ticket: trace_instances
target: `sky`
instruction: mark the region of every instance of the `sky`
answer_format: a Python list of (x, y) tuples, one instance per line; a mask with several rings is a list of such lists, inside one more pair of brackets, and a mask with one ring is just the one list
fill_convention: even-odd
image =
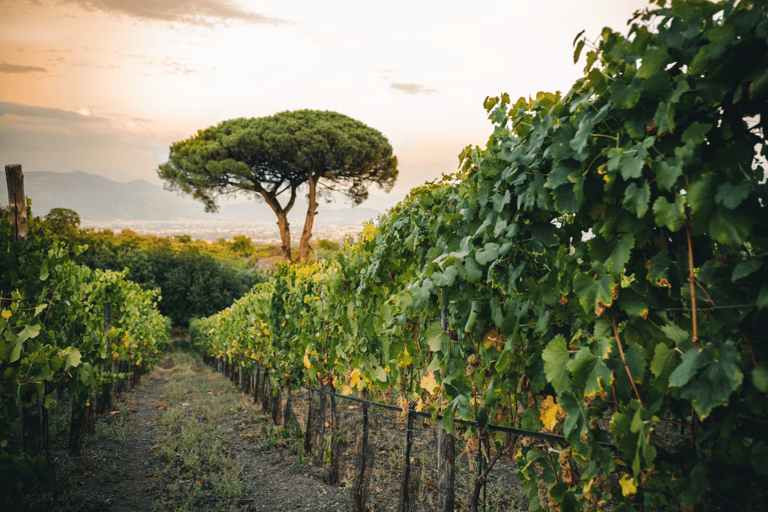
[[(596, 40), (605, 25), (625, 34), (634, 11), (648, 7), (648, 0), (477, 0), (471, 3), (422, 0), (367, 2), (356, 0), (263, 0), (0, 0), (0, 164), (21, 164), (24, 171), (70, 172), (78, 170), (124, 182), (140, 178), (160, 185), (156, 167), (167, 161), (170, 145), (229, 118), (269, 116), (282, 111), (304, 109), (331, 110), (350, 116), (385, 134), (399, 160), (399, 179), (386, 201), (398, 202), (414, 187), (458, 170), (460, 151), (468, 145), (484, 145), (493, 128), (482, 106), (485, 98), (507, 92), (511, 97), (532, 96), (538, 91), (566, 91), (582, 73), (584, 63), (573, 64), (573, 40), (582, 29), (589, 40)], [(374, 187), (371, 195), (385, 194)]]

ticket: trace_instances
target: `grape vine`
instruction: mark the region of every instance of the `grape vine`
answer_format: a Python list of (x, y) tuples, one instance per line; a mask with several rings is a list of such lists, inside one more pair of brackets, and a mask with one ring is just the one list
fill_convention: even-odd
[[(768, 441), (764, 433), (768, 414), (768, 354), (765, 331), (768, 285), (764, 168), (768, 81), (768, 2), (660, 2), (657, 9), (636, 14), (627, 37), (605, 28), (596, 44), (577, 37), (575, 60), (587, 49), (585, 75), (566, 93), (542, 93), (512, 102), (508, 95), (486, 99), (484, 106), (495, 129), (485, 148), (469, 147), (462, 152), (462, 171), (416, 190), (334, 261), (315, 267), (282, 266), (271, 282), (258, 286), (229, 310), (192, 324), (195, 343), (209, 354), (272, 366), (288, 385), (325, 383), (352, 392), (357, 389), (395, 390), (405, 399), (444, 412), (444, 427), (452, 429), (451, 416), (564, 434), (569, 446), (552, 449), (535, 442), (523, 442), (516, 457), (532, 510), (589, 510), (612, 498), (618, 510), (652, 509), (675, 499), (684, 509), (713, 502), (745, 509), (768, 500), (762, 483), (768, 475)], [(448, 312), (449, 332), (439, 326), (443, 300)], [(599, 443), (615, 442), (617, 453)]]
[[(0, 478), (3, 482), (0, 503), (15, 503), (37, 482), (45, 489), (54, 484), (53, 473), (47, 470), (45, 459), (20, 450), (9, 442), (9, 426), (20, 418), (23, 411), (40, 404), (47, 409), (56, 401), (56, 391), (70, 396), (74, 404), (84, 405), (95, 398), (104, 385), (127, 375), (117, 372), (117, 363), (126, 361), (131, 369), (149, 368), (169, 343), (170, 321), (157, 312), (155, 292), (146, 291), (126, 279), (126, 272), (94, 271), (71, 263), (68, 249), (50, 236), (38, 220), (32, 218), (32, 227), (27, 244), (12, 240), (7, 210), (3, 210), (0, 225), (0, 290), (2, 297), (0, 304)], [(108, 304), (112, 308), (111, 327), (105, 330), (105, 308)]]

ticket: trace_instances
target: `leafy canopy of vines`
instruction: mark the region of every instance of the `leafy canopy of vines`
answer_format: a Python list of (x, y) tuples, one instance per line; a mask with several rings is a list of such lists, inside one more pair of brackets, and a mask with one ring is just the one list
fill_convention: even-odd
[[(170, 321), (157, 312), (156, 292), (144, 290), (126, 278), (127, 272), (93, 270), (73, 264), (67, 248), (51, 236), (39, 219), (33, 219), (28, 209), (32, 224), (27, 245), (12, 240), (7, 209), (0, 213), (0, 385), (0, 479), (4, 483), (0, 492), (0, 503), (14, 504), (36, 484), (46, 488), (54, 483), (54, 473), (47, 470), (45, 456), (34, 458), (9, 443), (10, 425), (19, 419), (23, 409), (40, 402), (47, 409), (56, 401), (54, 390), (67, 394), (82, 405), (95, 398), (95, 392), (122, 375), (110, 371), (114, 362), (126, 361), (133, 368), (149, 368), (169, 342)], [(108, 303), (112, 308), (112, 326), (105, 331), (105, 307)]]
[[(285, 384), (331, 382), (349, 392), (357, 388), (399, 389), (402, 396), (434, 409), (442, 404), (448, 429), (451, 416), (563, 433), (570, 447), (559, 455), (536, 443), (521, 447), (516, 458), (532, 510), (593, 508), (613, 497), (621, 510), (650, 509), (676, 499), (684, 508), (713, 502), (748, 509), (767, 500), (763, 483), (768, 475), (768, 346), (765, 332), (768, 289), (765, 158), (765, 127), (768, 104), (768, 2), (660, 1), (658, 9), (636, 15), (626, 37), (606, 28), (596, 44), (577, 38), (575, 60), (587, 49), (585, 73), (566, 94), (542, 93), (513, 102), (505, 95), (484, 101), (495, 130), (486, 147), (464, 150), (462, 172), (416, 190), (339, 259), (319, 267), (283, 267), (269, 284), (261, 285), (227, 312), (193, 323), (196, 343), (210, 354), (244, 358), (277, 368)], [(441, 330), (439, 319), (442, 301), (448, 310), (450, 333)], [(598, 443), (603, 441), (616, 443), (616, 453)]]

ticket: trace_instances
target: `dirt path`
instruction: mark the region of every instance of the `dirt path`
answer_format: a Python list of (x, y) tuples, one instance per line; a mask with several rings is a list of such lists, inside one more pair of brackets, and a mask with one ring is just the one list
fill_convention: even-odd
[[(301, 438), (278, 428), (251, 396), (236, 392), (231, 383), (197, 359), (176, 353), (143, 377), (139, 387), (122, 395), (115, 411), (99, 420), (96, 435), (86, 440), (83, 457), (68, 457), (63, 443), (68, 425), (65, 406), (51, 419), (52, 461), (66, 490), (58, 505), (64, 511), (157, 512), (176, 510), (234, 510), (260, 512), (303, 510), (330, 512), (348, 510), (351, 503), (349, 492), (355, 473), (355, 459), (361, 419), (359, 407), (347, 402), (338, 404), (342, 425), (340, 483), (327, 485), (327, 465), (303, 454)], [(403, 466), (404, 422), (393, 412), (372, 412), (371, 443), (376, 462), (372, 473), (368, 506), (373, 511), (396, 510)], [(433, 511), (436, 498), (434, 467), (436, 432), (433, 425), (419, 424), (416, 429), (411, 461), (417, 486), (412, 510)], [(492, 476), (488, 496), (489, 510), (527, 510), (511, 464), (502, 462)], [(466, 510), (465, 496), (473, 476), (465, 456), (457, 460), (457, 510)], [(294, 396), (294, 410), (301, 424), (305, 424), (309, 394), (305, 392)], [(39, 503), (31, 509), (49, 510)], [(202, 454), (206, 449), (214, 453)]]

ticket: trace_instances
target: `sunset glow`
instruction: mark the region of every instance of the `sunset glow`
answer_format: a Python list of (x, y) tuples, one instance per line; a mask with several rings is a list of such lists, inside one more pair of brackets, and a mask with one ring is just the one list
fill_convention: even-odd
[(307, 108), (338, 111), (378, 129), (388, 137), (400, 161), (400, 178), (391, 195), (401, 199), (411, 188), (458, 169), (458, 153), (469, 144), (484, 145), (491, 128), (482, 106), (485, 97), (507, 91), (512, 97), (532, 95), (541, 90), (567, 90), (580, 73), (584, 63), (572, 64), (572, 40), (583, 29), (591, 40), (597, 38), (603, 25), (624, 31), (631, 13), (648, 5), (644, 0), (547, 0), (539, 2), (483, 1), (453, 9), (444, 3), (395, 1), (375, 4), (355, 1), (309, 2), (199, 0), (141, 0), (121, 2), (102, 0), (5, 0), (0, 3), (0, 150), (5, 164), (21, 163), (26, 171), (68, 172), (80, 170), (120, 181), (142, 178), (157, 184), (156, 167), (167, 160), (169, 144), (228, 118), (268, 116), (281, 111)]

